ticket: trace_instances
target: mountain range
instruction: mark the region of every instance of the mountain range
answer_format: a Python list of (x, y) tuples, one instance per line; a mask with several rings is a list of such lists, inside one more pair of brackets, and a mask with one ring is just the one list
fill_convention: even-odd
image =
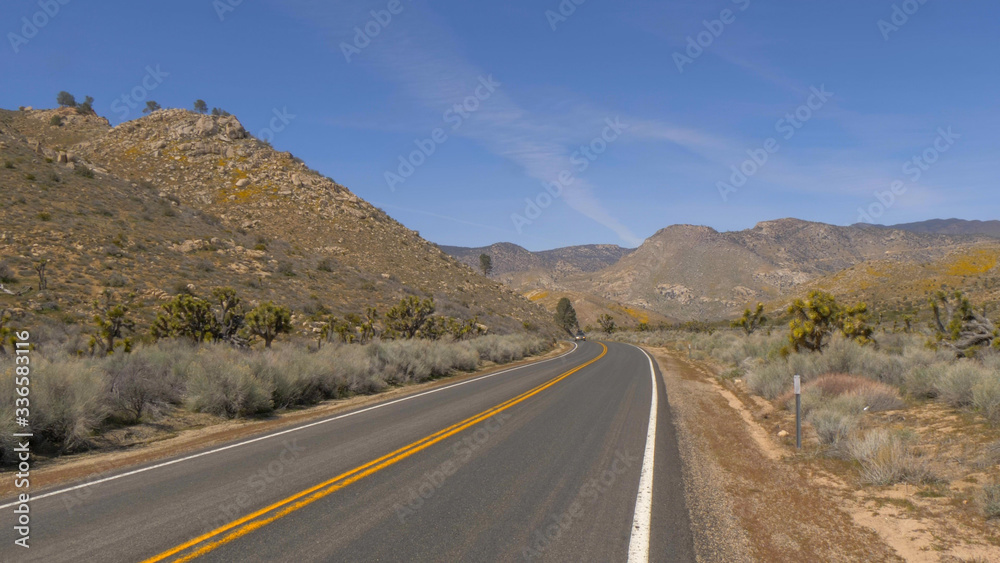
[[(629, 313), (617, 317), (631, 323), (638, 314), (684, 321), (725, 319), (739, 314), (745, 306), (761, 300), (776, 309), (813, 288), (823, 288), (844, 296), (898, 308), (913, 307), (914, 301), (943, 286), (965, 288), (990, 301), (1000, 298), (988, 281), (996, 278), (1000, 241), (990, 235), (994, 222), (947, 220), (886, 227), (866, 224), (838, 226), (792, 219), (759, 222), (755, 227), (740, 231), (720, 232), (706, 226), (676, 225), (659, 230), (634, 250), (620, 249), (603, 255), (605, 265), (592, 258), (592, 247), (576, 247), (533, 253), (509, 243), (474, 249), (442, 248), (467, 263), (498, 248), (504, 256), (518, 256), (516, 261), (503, 258), (504, 272), (494, 274), (530, 297), (544, 292), (569, 295), (586, 302), (601, 302), (603, 310), (624, 309)], [(562, 256), (562, 262), (552, 262), (550, 256)]]

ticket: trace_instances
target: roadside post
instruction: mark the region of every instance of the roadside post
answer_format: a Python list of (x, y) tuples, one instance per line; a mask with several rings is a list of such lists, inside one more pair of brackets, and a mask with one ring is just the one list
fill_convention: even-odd
[(692, 347), (690, 343), (688, 345), (688, 359), (691, 360), (692, 358)]
[(796, 417), (796, 448), (801, 450), (801, 379), (800, 375), (794, 375), (794, 382), (795, 405)]

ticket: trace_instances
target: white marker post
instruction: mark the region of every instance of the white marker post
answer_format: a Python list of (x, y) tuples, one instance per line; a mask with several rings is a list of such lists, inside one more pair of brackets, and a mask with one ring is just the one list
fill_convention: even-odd
[(800, 375), (794, 375), (794, 389), (796, 413), (796, 448), (801, 450), (801, 379)]

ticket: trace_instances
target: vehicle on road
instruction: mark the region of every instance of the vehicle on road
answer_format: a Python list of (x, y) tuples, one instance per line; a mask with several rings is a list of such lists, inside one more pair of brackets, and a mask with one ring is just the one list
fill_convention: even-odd
[(587, 338), (584, 332), (580, 331), (577, 331), (574, 337), (575, 342), (576, 341), (586, 341)]

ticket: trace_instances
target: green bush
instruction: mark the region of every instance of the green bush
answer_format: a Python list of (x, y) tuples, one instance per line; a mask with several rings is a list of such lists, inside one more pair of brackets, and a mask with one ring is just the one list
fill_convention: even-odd
[(928, 480), (929, 472), (924, 464), (913, 455), (907, 441), (902, 435), (880, 428), (869, 431), (863, 435), (850, 440), (847, 445), (847, 450), (851, 457), (860, 463), (862, 480), (867, 484), (883, 486), (901, 482), (919, 483)]
[(90, 360), (65, 359), (47, 361), (36, 356), (32, 378), (31, 411), (31, 430), (44, 442), (62, 451), (82, 449), (88, 446), (93, 432), (104, 419), (107, 413), (107, 387), (101, 375)]
[(834, 407), (824, 407), (813, 411), (809, 418), (822, 444), (838, 445), (856, 429), (858, 424), (858, 414), (850, 412), (846, 409)]
[(993, 425), (1000, 425), (1000, 373), (993, 372), (985, 374), (983, 378), (973, 386), (972, 393), (972, 405)]
[(182, 390), (181, 385), (170, 368), (159, 361), (153, 361), (147, 348), (141, 348), (129, 354), (115, 354), (107, 358), (101, 366), (107, 381), (110, 407), (114, 416), (122, 421), (135, 422), (142, 420), (144, 415), (158, 412), (167, 405), (179, 402)]
[(973, 404), (973, 388), (987, 377), (988, 373), (985, 369), (971, 360), (961, 360), (957, 363), (950, 366), (945, 374), (938, 382), (936, 386), (940, 398), (948, 404), (954, 407), (965, 407)]
[(190, 374), (187, 384), (187, 405), (193, 410), (230, 418), (252, 416), (267, 413), (273, 410), (273, 382), (263, 380), (255, 375), (239, 353), (224, 345), (208, 345), (198, 354), (198, 361), (190, 365)]

